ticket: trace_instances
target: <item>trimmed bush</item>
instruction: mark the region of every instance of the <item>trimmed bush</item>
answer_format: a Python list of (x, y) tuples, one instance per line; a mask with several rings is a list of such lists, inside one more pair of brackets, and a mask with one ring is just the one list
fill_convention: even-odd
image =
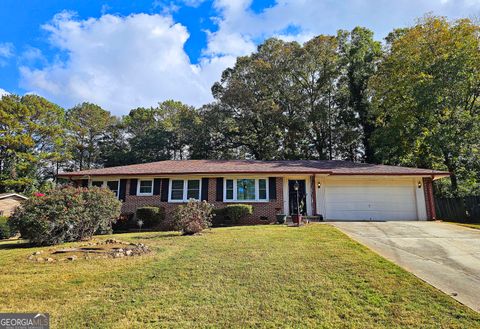
[(181, 231), (182, 233), (187, 235), (192, 234), (198, 233), (207, 228), (211, 226), (211, 223), (213, 206), (205, 201), (201, 201), (190, 199), (186, 205), (179, 206), (175, 209), (173, 219), (174, 228)]
[(7, 239), (13, 236), (14, 235), (14, 231), (10, 229), (10, 227), (7, 221), (8, 219), (7, 217), (1, 216), (0, 217), (0, 240), (5, 239)]
[(67, 187), (48, 191), (44, 196), (35, 196), (23, 202), (15, 211), (9, 221), (12, 227), (19, 231), (22, 237), (29, 240), (33, 245), (52, 245), (65, 242), (85, 240), (90, 238), (96, 233), (111, 233), (113, 224), (120, 215), (121, 203), (110, 190), (98, 188), (82, 188)]
[(216, 208), (212, 210), (212, 216), (213, 214), (212, 221), (212, 226), (215, 227), (223, 226), (227, 224), (228, 220), (226, 217), (225, 212), (226, 214), (226, 209), (224, 208)]
[(137, 208), (136, 213), (136, 221), (142, 220), (143, 224), (142, 227), (147, 228), (159, 227), (165, 219), (165, 212), (164, 208), (157, 207), (153, 206), (148, 206), (146, 207), (141, 207)]
[(253, 213), (253, 208), (251, 205), (243, 204), (230, 204), (232, 205), (227, 205), (225, 208), (225, 217), (226, 217), (230, 218), (233, 222), (233, 224), (238, 224), (240, 220)]

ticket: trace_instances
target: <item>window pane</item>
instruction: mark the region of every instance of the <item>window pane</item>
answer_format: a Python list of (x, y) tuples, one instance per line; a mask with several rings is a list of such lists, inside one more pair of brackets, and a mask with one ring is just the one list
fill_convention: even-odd
[(267, 199), (267, 195), (266, 180), (264, 179), (259, 179), (259, 199), (263, 200)]
[(233, 186), (233, 180), (226, 180), (226, 199), (229, 200), (233, 200), (234, 189)]
[(183, 180), (172, 180), (171, 199), (174, 200), (183, 200), (183, 188), (184, 184)]
[(117, 181), (107, 181), (107, 187), (113, 192), (114, 192), (115, 195), (118, 196), (118, 186), (119, 182)]
[(92, 186), (97, 187), (102, 187), (103, 183), (103, 181), (92, 181)]
[(140, 181), (140, 191), (138, 191), (142, 194), (148, 194), (152, 193), (152, 181)]
[(200, 199), (200, 180), (190, 180), (186, 183), (188, 184), (187, 189), (187, 199), (193, 198), (194, 199)]
[(255, 198), (255, 180), (253, 179), (238, 179), (237, 182), (237, 200), (254, 200)]

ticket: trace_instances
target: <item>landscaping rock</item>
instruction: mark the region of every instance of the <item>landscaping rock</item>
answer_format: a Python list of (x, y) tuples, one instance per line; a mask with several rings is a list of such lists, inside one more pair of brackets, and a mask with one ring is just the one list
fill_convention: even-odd
[(131, 250), (126, 250), (125, 253), (126, 256), (132, 256), (133, 255), (133, 251)]
[(77, 258), (77, 256), (75, 255), (70, 255), (72, 256), (68, 256), (67, 259), (67, 260), (71, 261), (75, 261)]
[(123, 257), (126, 255), (122, 253), (114, 253), (114, 258), (118, 258)]
[(43, 253), (43, 251), (37, 251), (32, 254), (33, 255), (39, 255)]
[(46, 258), (46, 262), (54, 262), (54, 259), (49, 257), (50, 258)]
[(40, 262), (44, 262), (44, 258), (40, 257), (39, 257), (35, 259), (37, 260), (35, 261)]

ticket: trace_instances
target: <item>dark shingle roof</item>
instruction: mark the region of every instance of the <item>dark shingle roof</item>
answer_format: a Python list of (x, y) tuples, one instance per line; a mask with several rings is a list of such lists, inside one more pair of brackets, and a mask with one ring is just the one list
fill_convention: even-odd
[(138, 175), (166, 175), (189, 174), (224, 174), (247, 173), (267, 173), (288, 174), (301, 173), (318, 174), (322, 173), (336, 175), (401, 175), (448, 176), (449, 172), (426, 169), (359, 163), (335, 160), (299, 160), (269, 161), (247, 160), (169, 160), (156, 162), (123, 166), (95, 169), (64, 173), (59, 174), (60, 177), (96, 176), (115, 175), (119, 176)]

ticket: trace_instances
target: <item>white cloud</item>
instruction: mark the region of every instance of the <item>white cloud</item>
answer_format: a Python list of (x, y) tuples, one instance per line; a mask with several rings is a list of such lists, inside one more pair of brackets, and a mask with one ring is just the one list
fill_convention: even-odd
[[(267, 37), (275, 36), (285, 40), (304, 42), (317, 34), (335, 34), (338, 29), (351, 29), (359, 25), (372, 29), (379, 40), (394, 28), (407, 26), (414, 23), (415, 19), (429, 12), (451, 18), (470, 17), (480, 14), (480, 0), (410, 0), (398, 1), (370, 0), (323, 1), (313, 0), (278, 0), (270, 7), (256, 13), (250, 8), (253, 0), (215, 0), (213, 6), (218, 14), (213, 19), (219, 28), (214, 31), (207, 31), (207, 42), (197, 64), (192, 64), (184, 49), (189, 34), (185, 26), (176, 22), (166, 13), (174, 11), (177, 4), (195, 6), (201, 4), (203, 0), (159, 0), (155, 3), (168, 9), (163, 15), (134, 14), (124, 17), (104, 13), (100, 18), (78, 19), (68, 12), (59, 13), (43, 28), (48, 32), (50, 43), (64, 53), (38, 69), (26, 60), (20, 68), (22, 87), (42, 95), (67, 107), (83, 101), (95, 102), (116, 114), (125, 114), (132, 108), (140, 106), (151, 106), (166, 99), (175, 99), (197, 106), (212, 100), (210, 89), (212, 84), (219, 79), (223, 70), (234, 63), (237, 56), (247, 55), (256, 49), (256, 45)], [(37, 63), (42, 61), (41, 53), (33, 50), (22, 55)]]
[(5, 90), (1, 88), (0, 89), (0, 98), (4, 96), (5, 95), (9, 95), (10, 93)]
[(14, 47), (12, 43), (11, 43), (5, 42), (7, 43), (0, 43), (0, 67), (2, 67), (6, 65), (7, 63), (7, 59), (11, 58), (14, 54)]
[(200, 105), (212, 100), (210, 88), (225, 67), (233, 64), (233, 57), (215, 57), (202, 59), (198, 65), (192, 65), (183, 47), (189, 35), (185, 27), (172, 21), (171, 17), (158, 15), (137, 14), (124, 17), (105, 15), (97, 19), (78, 20), (70, 13), (63, 13), (56, 16), (44, 29), (49, 32), (50, 43), (68, 55), (67, 61), (57, 61), (36, 70), (26, 66), (21, 67), (22, 86), (67, 107), (83, 101), (94, 102), (116, 114), (125, 114), (132, 108), (140, 106), (151, 106), (166, 99), (176, 99), (194, 105)]

